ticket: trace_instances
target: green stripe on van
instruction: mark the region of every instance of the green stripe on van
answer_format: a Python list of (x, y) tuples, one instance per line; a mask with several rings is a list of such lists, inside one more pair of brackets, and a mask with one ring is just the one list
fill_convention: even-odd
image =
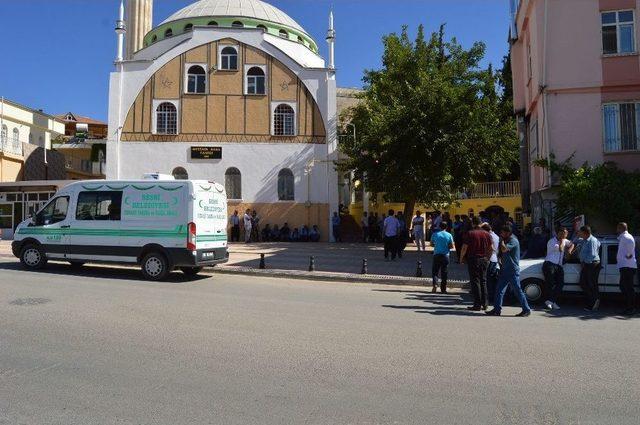
[(24, 228), (19, 230), (17, 234), (24, 235), (46, 235), (44, 236), (57, 235), (84, 236), (117, 237), (137, 237), (160, 238), (186, 238), (187, 233), (183, 226), (179, 226), (172, 230), (148, 229), (94, 229), (70, 228), (66, 229), (54, 228)]
[(225, 241), (227, 240), (227, 236), (226, 234), (224, 235), (200, 235), (196, 236), (196, 241), (199, 242), (208, 242), (221, 241)]

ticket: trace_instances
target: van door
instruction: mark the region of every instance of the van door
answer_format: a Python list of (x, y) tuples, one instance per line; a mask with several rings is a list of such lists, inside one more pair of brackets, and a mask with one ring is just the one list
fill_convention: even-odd
[(204, 184), (194, 183), (195, 197), (193, 208), (194, 214), (194, 222), (196, 225), (196, 246), (198, 250), (207, 250), (226, 247), (227, 239), (227, 234), (226, 230), (227, 222), (227, 202), (226, 195), (222, 186), (210, 183)]
[(100, 190), (86, 190), (78, 193), (74, 215), (69, 232), (69, 247), (67, 258), (74, 260), (121, 261), (127, 261), (119, 249), (120, 243), (122, 191)]
[(53, 259), (60, 258), (64, 258), (67, 251), (70, 222), (69, 214), (70, 198), (68, 195), (55, 197), (40, 211), (35, 215), (33, 224), (20, 230), (19, 234), (22, 238), (31, 237), (40, 242), (47, 257)]

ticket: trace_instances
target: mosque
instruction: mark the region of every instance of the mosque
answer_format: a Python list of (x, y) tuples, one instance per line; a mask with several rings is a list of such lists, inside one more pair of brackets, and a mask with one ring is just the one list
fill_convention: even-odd
[(324, 240), (330, 239), (330, 216), (338, 207), (338, 177), (334, 163), (337, 158), (336, 103), (333, 15), (330, 14), (327, 39), (329, 55), (327, 63), (319, 54), (317, 42), (294, 20), (283, 11), (261, 0), (199, 0), (176, 12), (156, 27), (152, 27), (153, 0), (129, 0), (120, 4), (120, 18), (117, 24), (118, 49), (114, 72), (110, 76), (109, 113), (109, 133), (107, 147), (107, 179), (137, 179), (148, 173), (170, 174), (179, 179), (204, 179), (224, 183), (229, 201), (229, 212), (256, 209), (261, 219), (261, 225), (289, 223), (290, 228), (318, 224)]

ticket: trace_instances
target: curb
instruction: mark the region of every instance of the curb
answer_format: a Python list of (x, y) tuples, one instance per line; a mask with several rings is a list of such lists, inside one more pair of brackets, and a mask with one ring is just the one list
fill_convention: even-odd
[[(432, 286), (432, 278), (423, 278), (365, 274), (367, 275), (347, 273), (327, 272), (318, 271), (310, 272), (296, 270), (274, 269), (258, 269), (249, 267), (235, 266), (220, 266), (206, 271), (216, 274), (244, 275), (270, 277), (279, 277), (304, 280), (325, 281), (342, 282), (369, 283), (393, 285), (422, 286)], [(460, 280), (448, 280), (448, 287), (459, 289), (468, 287), (468, 283)]]

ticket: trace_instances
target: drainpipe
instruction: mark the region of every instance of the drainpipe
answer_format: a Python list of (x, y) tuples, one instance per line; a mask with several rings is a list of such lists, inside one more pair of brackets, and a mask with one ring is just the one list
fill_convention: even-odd
[(549, 134), (547, 114), (548, 105), (547, 98), (547, 51), (548, 29), (548, 0), (545, 0), (544, 7), (544, 15), (543, 56), (542, 85), (543, 107), (543, 130), (546, 148), (547, 170), (547, 179), (549, 187), (553, 184), (551, 180), (552, 174), (550, 168), (551, 163), (550, 154), (550, 149)]

